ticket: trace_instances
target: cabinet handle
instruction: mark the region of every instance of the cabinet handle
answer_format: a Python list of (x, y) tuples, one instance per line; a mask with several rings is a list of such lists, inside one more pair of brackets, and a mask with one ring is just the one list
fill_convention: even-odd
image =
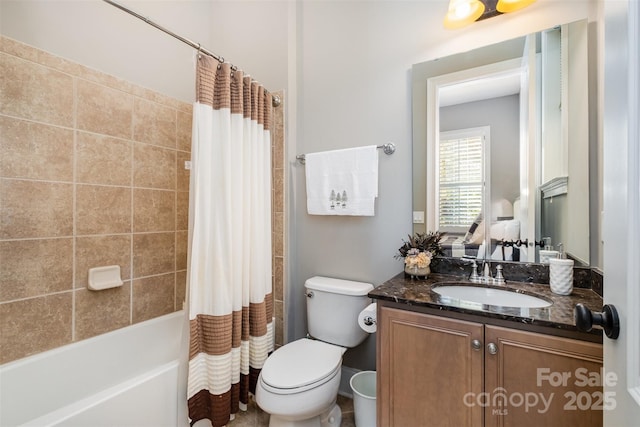
[(493, 355), (497, 354), (498, 350), (498, 348), (496, 344), (494, 343), (489, 343), (487, 346), (488, 352), (492, 355)]
[(482, 348), (482, 344), (479, 340), (475, 339), (471, 341), (471, 344), (473, 349), (477, 351), (481, 349)]

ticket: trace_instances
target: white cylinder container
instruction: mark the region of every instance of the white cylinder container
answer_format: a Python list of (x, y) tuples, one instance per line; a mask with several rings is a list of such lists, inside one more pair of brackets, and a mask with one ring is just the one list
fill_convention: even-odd
[(555, 259), (551, 258), (549, 262), (550, 288), (552, 292), (561, 295), (568, 295), (572, 293), (573, 287), (573, 271), (574, 261), (570, 259)]

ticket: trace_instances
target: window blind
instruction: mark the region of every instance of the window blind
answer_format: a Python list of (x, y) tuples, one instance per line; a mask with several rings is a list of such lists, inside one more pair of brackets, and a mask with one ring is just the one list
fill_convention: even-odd
[(468, 228), (482, 210), (483, 190), (483, 137), (480, 135), (457, 138), (441, 139), (439, 143), (439, 225), (440, 229)]

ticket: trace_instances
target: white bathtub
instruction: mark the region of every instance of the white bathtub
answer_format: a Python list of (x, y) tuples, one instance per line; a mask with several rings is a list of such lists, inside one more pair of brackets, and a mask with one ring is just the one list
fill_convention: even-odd
[(181, 354), (184, 324), (184, 311), (174, 313), (19, 360), (0, 366), (0, 426), (66, 426), (89, 427), (107, 426), (156, 427), (171, 427), (188, 425), (186, 415), (186, 353)]

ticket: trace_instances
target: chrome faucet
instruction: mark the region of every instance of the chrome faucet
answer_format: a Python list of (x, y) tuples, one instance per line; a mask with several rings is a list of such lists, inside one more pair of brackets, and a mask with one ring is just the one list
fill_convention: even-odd
[(481, 278), (483, 283), (489, 283), (492, 281), (491, 268), (490, 263), (486, 261), (483, 261), (482, 274)]
[[(491, 269), (490, 262), (486, 261), (482, 261), (482, 270), (480, 274), (478, 274), (478, 265), (475, 259), (471, 261), (472, 270), (468, 280), (474, 283), (499, 284), (504, 284), (506, 281), (502, 273), (503, 269), (502, 265), (496, 265), (496, 274), (493, 278), (491, 274)], [(470, 262), (468, 261), (463, 258), (463, 261)]]

